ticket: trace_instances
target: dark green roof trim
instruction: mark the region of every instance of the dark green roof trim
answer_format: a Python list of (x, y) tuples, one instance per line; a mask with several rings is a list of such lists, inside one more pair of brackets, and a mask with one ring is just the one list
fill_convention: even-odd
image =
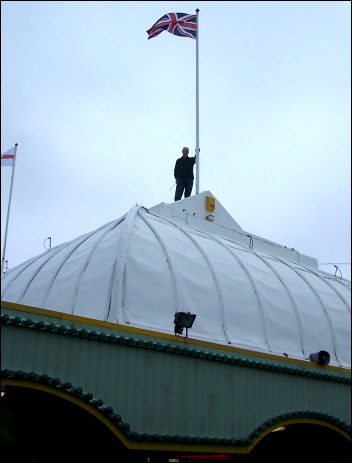
[(134, 432), (130, 428), (130, 424), (123, 422), (120, 414), (114, 413), (113, 408), (105, 405), (103, 400), (94, 398), (94, 394), (90, 392), (84, 392), (82, 388), (73, 386), (70, 382), (63, 382), (58, 378), (52, 378), (45, 374), (40, 375), (34, 372), (27, 373), (21, 370), (15, 371), (5, 369), (1, 371), (1, 378), (21, 380), (41, 383), (56, 388), (60, 388), (89, 403), (110, 419), (126, 436), (129, 440), (144, 442), (155, 442), (178, 443), (221, 446), (238, 447), (244, 447), (252, 445), (254, 439), (256, 439), (269, 428), (275, 424), (279, 425), (281, 423), (291, 419), (305, 418), (316, 419), (330, 423), (336, 426), (351, 436), (351, 425), (333, 416), (319, 412), (304, 410), (279, 415), (266, 421), (259, 426), (247, 437), (238, 439), (229, 438), (189, 436), (151, 434)]
[(76, 336), (94, 340), (139, 348), (150, 349), (193, 357), (230, 364), (261, 369), (281, 373), (307, 377), (317, 379), (351, 384), (351, 377), (318, 372), (301, 368), (291, 367), (247, 359), (232, 356), (222, 355), (218, 353), (206, 352), (193, 349), (183, 348), (179, 346), (173, 346), (170, 344), (163, 344), (159, 342), (147, 341), (140, 339), (129, 338), (92, 330), (81, 329), (74, 327), (69, 327), (52, 323), (46, 323), (42, 321), (34, 321), (31, 319), (23, 319), (17, 316), (12, 318), (7, 314), (1, 315), (1, 324), (38, 330), (68, 336)]

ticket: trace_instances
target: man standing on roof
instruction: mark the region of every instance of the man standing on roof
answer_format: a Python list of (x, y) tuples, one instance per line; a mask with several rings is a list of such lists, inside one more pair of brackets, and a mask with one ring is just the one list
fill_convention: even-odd
[(184, 192), (184, 197), (186, 198), (190, 196), (192, 191), (194, 178), (193, 169), (194, 165), (196, 161), (196, 156), (192, 157), (188, 157), (189, 151), (189, 147), (183, 147), (182, 152), (182, 156), (176, 160), (174, 171), (174, 175), (176, 183), (176, 187), (174, 200), (177, 201), (181, 199)]

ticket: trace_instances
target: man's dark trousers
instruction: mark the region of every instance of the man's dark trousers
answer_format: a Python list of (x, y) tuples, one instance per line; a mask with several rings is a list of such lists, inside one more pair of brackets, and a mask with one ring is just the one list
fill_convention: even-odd
[(183, 191), (184, 193), (184, 197), (186, 198), (191, 196), (191, 194), (193, 186), (193, 180), (195, 180), (191, 177), (178, 177), (176, 187), (175, 196), (174, 200), (177, 201), (181, 199), (182, 197)]

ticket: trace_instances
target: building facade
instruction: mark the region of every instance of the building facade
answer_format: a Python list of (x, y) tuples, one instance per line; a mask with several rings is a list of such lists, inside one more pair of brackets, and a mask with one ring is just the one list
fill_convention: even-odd
[(209, 191), (172, 204), (161, 204), (149, 209), (137, 205), (121, 218), (31, 259), (3, 274), (2, 282), (2, 438), (9, 460), (17, 455), (25, 461), (46, 461), (49, 450), (53, 462), (69, 458), (67, 448), (72, 448), (84, 459), (96, 452), (110, 452), (120, 461), (160, 462), (202, 460), (260, 461), (264, 458), (279, 461), (306, 456), (321, 461), (345, 462), (350, 456), (351, 423), (350, 336), (350, 281), (320, 271), (315, 259), (244, 231)]

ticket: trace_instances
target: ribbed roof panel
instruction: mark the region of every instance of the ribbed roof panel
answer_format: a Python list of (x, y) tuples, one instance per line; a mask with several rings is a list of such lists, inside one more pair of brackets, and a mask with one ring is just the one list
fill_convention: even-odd
[[(161, 204), (149, 210), (137, 205), (122, 217), (80, 237), (56, 247), (8, 271), (2, 278), (2, 300), (52, 310), (174, 334), (174, 314), (179, 311), (194, 313), (197, 317), (188, 335), (192, 338), (282, 355), (298, 359), (307, 359), (310, 353), (322, 350), (329, 351), (332, 365), (350, 367), (350, 331), (351, 299), (350, 282), (319, 270), (315, 259), (301, 254), (297, 251), (244, 232), (209, 191), (171, 204)], [(207, 197), (212, 199), (215, 208), (209, 215)]]

